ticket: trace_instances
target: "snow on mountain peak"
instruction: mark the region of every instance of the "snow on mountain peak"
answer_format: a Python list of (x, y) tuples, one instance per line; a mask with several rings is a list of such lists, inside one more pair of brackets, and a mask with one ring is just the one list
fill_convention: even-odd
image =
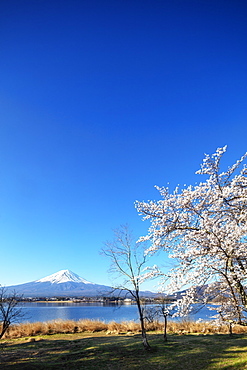
[(36, 281), (37, 282), (49, 282), (53, 284), (58, 284), (68, 282), (72, 282), (88, 284), (94, 284), (84, 279), (78, 275), (69, 270), (62, 270), (58, 272), (48, 276)]

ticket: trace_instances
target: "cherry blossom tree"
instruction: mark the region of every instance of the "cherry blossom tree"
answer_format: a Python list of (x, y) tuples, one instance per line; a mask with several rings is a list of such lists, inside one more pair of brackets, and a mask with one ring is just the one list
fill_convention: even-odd
[[(158, 201), (136, 202), (137, 209), (144, 219), (151, 222), (148, 234), (139, 240), (151, 240), (151, 247), (146, 251), (151, 254), (163, 249), (176, 263), (169, 273), (170, 282), (169, 291), (176, 291), (186, 288), (186, 292), (177, 302), (177, 314), (188, 313), (192, 303), (199, 302), (207, 303), (217, 299), (219, 304), (216, 308), (219, 316), (222, 320), (242, 325), (247, 325), (247, 291), (246, 287), (247, 275), (247, 169), (243, 162), (246, 157), (247, 153), (239, 160), (224, 172), (220, 172), (220, 164), (222, 156), (226, 150), (226, 146), (218, 149), (212, 156), (206, 155), (200, 169), (196, 173), (204, 176), (205, 180), (197, 185), (181, 188), (177, 187), (172, 193), (168, 188), (156, 187), (160, 193), (162, 199)], [(199, 292), (198, 286), (204, 287)]]

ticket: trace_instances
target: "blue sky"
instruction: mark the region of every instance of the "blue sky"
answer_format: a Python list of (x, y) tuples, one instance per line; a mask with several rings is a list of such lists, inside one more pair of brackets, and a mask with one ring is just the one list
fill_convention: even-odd
[[(3, 0), (0, 4), (0, 233), (1, 258), (0, 283), (6, 285), (28, 282), (67, 268), (95, 283), (109, 284), (109, 261), (98, 253), (106, 240), (112, 240), (112, 230), (127, 222), (137, 237), (146, 233), (149, 225), (141, 220), (134, 207), (135, 200), (159, 199), (159, 194), (153, 185), (166, 185), (169, 181), (171, 189), (178, 184), (193, 184), (201, 178), (194, 174), (199, 167), (205, 153), (213, 153), (217, 147), (228, 145), (223, 164), (229, 165), (247, 151), (247, 5), (245, 1), (231, 0), (175, 0), (171, 1), (61, 0)], [(167, 260), (162, 253), (156, 258), (155, 263), (163, 264)], [(152, 289), (153, 282), (146, 286)]]

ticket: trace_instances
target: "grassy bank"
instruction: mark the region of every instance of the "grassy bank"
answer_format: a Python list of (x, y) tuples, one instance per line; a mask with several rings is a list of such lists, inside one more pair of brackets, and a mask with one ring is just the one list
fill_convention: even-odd
[(66, 369), (71, 370), (86, 369), (90, 370), (101, 369), (141, 369), (192, 370), (211, 370), (215, 369), (234, 370), (240, 370), (247, 369), (247, 334), (235, 334), (232, 338), (226, 334), (218, 334), (196, 335), (188, 334), (184, 335), (170, 334), (168, 342), (163, 342), (161, 334), (151, 332), (148, 336), (152, 351), (145, 351), (142, 347), (140, 334), (124, 335), (107, 335), (104, 331), (96, 333), (86, 333), (64, 334), (44, 335), (33, 338), (6, 339), (2, 341), (0, 352), (1, 370), (50, 369)]
[(70, 370), (87, 369), (150, 369), (183, 370), (191, 369), (196, 370), (210, 370), (214, 369), (235, 370), (247, 369), (247, 329), (239, 327), (234, 327), (234, 335), (230, 338), (227, 325), (218, 327), (208, 323), (199, 323), (186, 321), (180, 322), (169, 322), (168, 327), (168, 342), (164, 342), (162, 334), (164, 324), (156, 322), (147, 325), (149, 342), (151, 346), (151, 351), (145, 351), (142, 346), (139, 324), (135, 322), (107, 323), (92, 320), (68, 321), (61, 320), (43, 323), (29, 323), (11, 326), (5, 336), (0, 343), (0, 370), (37, 369), (66, 369)]

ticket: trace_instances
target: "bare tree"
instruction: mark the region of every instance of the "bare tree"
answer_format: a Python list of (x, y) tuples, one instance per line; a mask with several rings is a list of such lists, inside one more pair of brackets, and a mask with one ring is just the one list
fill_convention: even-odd
[(103, 254), (110, 258), (111, 264), (110, 273), (113, 273), (119, 283), (114, 284), (114, 289), (128, 292), (133, 298), (137, 305), (142, 334), (142, 338), (144, 347), (147, 351), (150, 347), (147, 338), (145, 326), (144, 309), (140, 296), (140, 286), (145, 278), (142, 274), (142, 271), (146, 262), (146, 256), (141, 244), (134, 241), (132, 234), (129, 230), (128, 226), (121, 226), (120, 228), (115, 230), (114, 233), (115, 237), (113, 241), (105, 243), (105, 247), (103, 250)]
[(17, 307), (17, 305), (21, 298), (20, 296), (15, 293), (17, 292), (8, 293), (6, 288), (4, 287), (0, 287), (0, 339), (1, 339), (11, 324), (18, 321), (23, 315), (22, 309), (21, 307)]
[(163, 336), (164, 341), (167, 341), (167, 329), (168, 317), (172, 317), (175, 311), (175, 306), (173, 301), (165, 296), (161, 293), (154, 305), (145, 309), (145, 317), (148, 322), (152, 322), (155, 320), (159, 320), (160, 317), (162, 317), (164, 321), (164, 325)]

